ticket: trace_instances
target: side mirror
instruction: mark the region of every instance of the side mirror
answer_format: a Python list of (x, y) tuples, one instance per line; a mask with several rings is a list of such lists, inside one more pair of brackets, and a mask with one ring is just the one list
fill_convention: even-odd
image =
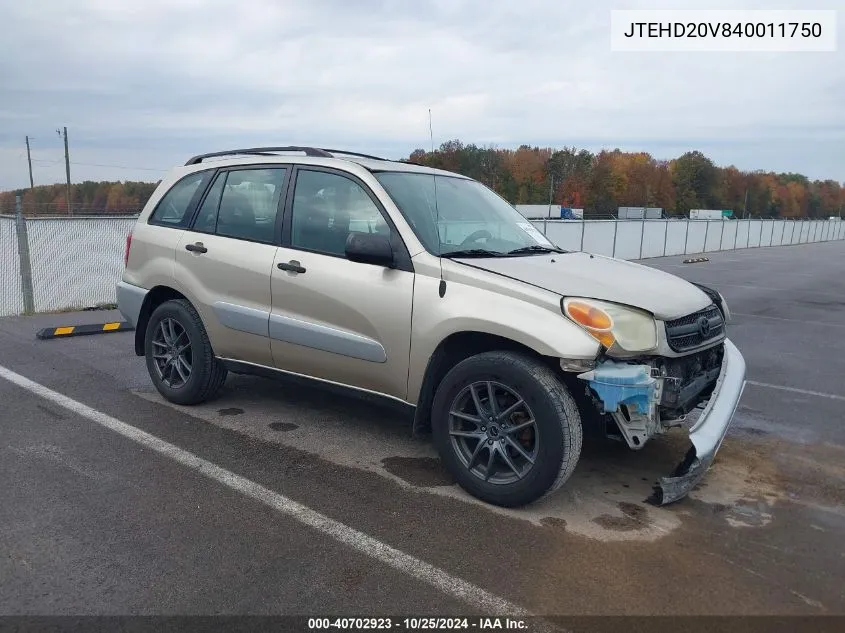
[(348, 260), (357, 262), (389, 267), (394, 267), (394, 255), (392, 246), (388, 237), (381, 234), (373, 233), (351, 232), (346, 240), (345, 253)]

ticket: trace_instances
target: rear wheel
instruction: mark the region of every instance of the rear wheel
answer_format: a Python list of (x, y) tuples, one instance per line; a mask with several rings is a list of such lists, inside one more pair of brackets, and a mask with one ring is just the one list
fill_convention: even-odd
[(471, 357), (458, 364), (446, 375), (437, 389), (432, 409), (432, 430), (435, 443), (445, 465), (462, 487), (480, 499), (500, 506), (518, 506), (527, 504), (559, 488), (571, 475), (580, 454), (582, 438), (582, 428), (576, 405), (568, 391), (551, 369), (530, 356), (512, 352), (488, 352)]
[(224, 383), (227, 373), (225, 366), (215, 357), (200, 317), (192, 305), (185, 299), (165, 301), (155, 309), (148, 322), (145, 334), (145, 352), (147, 368), (154, 385), (164, 398), (177, 404), (188, 405), (201, 403), (215, 396)]

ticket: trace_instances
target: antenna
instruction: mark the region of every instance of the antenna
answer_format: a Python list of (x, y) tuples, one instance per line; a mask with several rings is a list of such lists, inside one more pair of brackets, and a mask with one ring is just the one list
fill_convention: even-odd
[[(440, 266), (440, 275), (439, 294), (441, 298), (444, 296), (446, 287), (445, 281), (443, 280), (442, 265), (442, 244), (440, 234), (438, 201), (437, 196), (437, 176), (435, 172), (433, 176), (435, 214), (435, 232), (438, 238), (438, 255)], [(428, 109), (429, 119), (429, 127), (432, 158), (434, 158), (434, 144), (432, 118), (431, 108)]]
[(433, 128), (432, 125), (432, 115), (430, 107), (428, 110), (429, 118), (429, 125), (430, 137), (431, 149), (432, 155), (434, 152)]

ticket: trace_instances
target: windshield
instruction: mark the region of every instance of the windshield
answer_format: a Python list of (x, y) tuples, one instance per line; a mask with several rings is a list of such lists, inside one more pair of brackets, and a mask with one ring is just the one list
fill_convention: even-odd
[(533, 250), (555, 249), (554, 245), (513, 207), (491, 190), (478, 182), (456, 177), (438, 176), (422, 173), (394, 172), (378, 172), (375, 176), (391, 197), (426, 249), (433, 254), (446, 256), (459, 251), (476, 251), (470, 254), (493, 256), (506, 255), (517, 249), (526, 249), (528, 255)]

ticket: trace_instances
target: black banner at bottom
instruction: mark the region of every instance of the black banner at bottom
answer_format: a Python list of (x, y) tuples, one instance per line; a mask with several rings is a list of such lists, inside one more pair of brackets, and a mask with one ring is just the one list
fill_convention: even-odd
[(579, 633), (793, 633), (806, 631), (816, 633), (840, 633), (845, 630), (845, 616), (566, 616), (528, 617), (482, 616), (330, 616), (84, 616), (0, 616), (0, 633), (149, 633), (176, 632), (199, 633), (240, 633), (290, 631), (521, 631), (555, 631)]

